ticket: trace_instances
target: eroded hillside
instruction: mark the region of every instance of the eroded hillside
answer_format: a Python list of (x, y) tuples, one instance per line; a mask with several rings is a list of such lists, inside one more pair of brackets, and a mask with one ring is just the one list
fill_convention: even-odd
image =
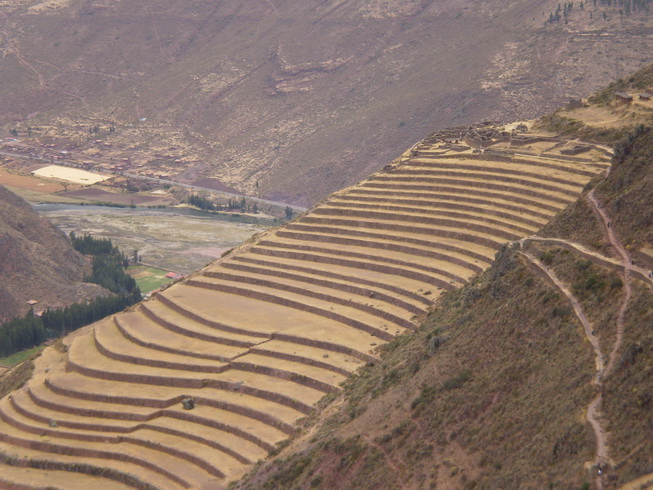
[[(6, 484), (37, 484), (47, 474), (51, 487), (85, 486), (94, 479), (106, 486), (176, 487), (223, 486), (246, 473), (255, 462), (280, 449), (297, 430), (296, 422), (312, 413), (322, 398), (341, 394), (343, 383), (362, 366), (361, 380), (379, 363), (379, 346), (402, 344), (417, 327), (441, 293), (459, 288), (491, 264), (498, 250), (506, 257), (491, 274), (504, 275), (516, 260), (506, 255), (505, 244), (532, 235), (579, 196), (590, 179), (604, 172), (610, 160), (601, 146), (584, 145), (548, 134), (530, 132), (526, 125), (483, 125), (436, 133), (375, 175), (330, 197), (306, 215), (276, 230), (268, 231), (213, 264), (137, 306), (70, 335), (35, 361), (34, 376), (24, 387), (0, 401), (0, 449), (2, 457), (2, 481)], [(561, 351), (567, 361), (560, 365), (561, 383), (573, 383), (565, 374), (572, 373), (584, 396), (592, 394), (586, 379), (591, 372), (590, 351), (576, 358)], [(407, 363), (361, 399), (381, 392), (407, 373), (418, 374), (421, 364)], [(452, 360), (456, 370), (451, 391), (477, 376), (474, 371)], [(365, 407), (353, 404), (346, 416), (356, 419)], [(561, 333), (556, 341), (565, 346), (572, 333)], [(477, 349), (491, 345), (476, 335)], [(506, 359), (514, 352), (496, 350), (496, 355)], [(512, 297), (515, 304), (525, 303), (525, 294)], [(571, 436), (574, 442), (582, 425), (578, 421)], [(546, 316), (544, 309), (533, 307), (533, 315)], [(432, 342), (434, 352), (440, 346), (439, 333)], [(562, 311), (558, 324), (571, 319)], [(549, 393), (561, 385), (552, 384), (543, 391)], [(425, 408), (436, 392), (426, 395)], [(508, 307), (494, 306), (508, 316)], [(495, 283), (497, 299), (503, 286)]]
[(42, 311), (48, 307), (59, 307), (100, 294), (106, 294), (106, 290), (93, 284), (81, 284), (85, 270), (85, 260), (81, 254), (75, 252), (65, 237), (48, 222), (39, 217), (29, 204), (0, 185), (0, 273), (2, 277), (0, 284), (0, 323), (16, 316), (25, 314), (31, 307), (28, 301), (35, 301), (34, 311)]
[(491, 268), (461, 289), (444, 294), (422, 326), (414, 334), (401, 336), (383, 347), (380, 361), (371, 362), (348, 381), (342, 394), (325, 403), (318, 415), (304, 423), (302, 433), (280, 456), (260, 466), (238, 488), (618, 488), (643, 489), (653, 484), (652, 401), (653, 338), (650, 328), (653, 312), (653, 284), (650, 255), (651, 207), (650, 179), (653, 175), (653, 130), (640, 126), (617, 145), (609, 176), (585, 188), (584, 195), (534, 236), (503, 248)]
[(311, 204), (375, 171), (431, 130), (488, 119), (508, 120), (535, 116), (584, 95), (648, 61), (651, 50), (651, 20), (647, 1), (635, 2), (625, 13), (610, 2), (585, 2), (564, 10), (553, 0), (520, 2), (484, 1), (273, 0), (252, 2), (222, 1), (171, 2), (167, 1), (4, 0), (0, 4), (0, 67), (2, 74), (0, 120), (7, 137), (14, 128), (21, 141), (35, 144), (36, 154), (44, 151), (40, 144), (53, 145), (78, 160), (125, 167), (121, 171), (170, 177), (302, 205)]

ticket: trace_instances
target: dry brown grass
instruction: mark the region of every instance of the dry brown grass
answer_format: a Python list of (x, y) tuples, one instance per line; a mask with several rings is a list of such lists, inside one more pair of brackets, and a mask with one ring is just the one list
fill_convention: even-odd
[(32, 359), (30, 359), (0, 375), (0, 398), (1, 398), (24, 385), (32, 376), (34, 369), (34, 364)]
[(582, 423), (582, 410), (593, 396), (589, 384), (593, 371), (592, 353), (581, 337), (576, 320), (565, 300), (547, 283), (509, 253), (505, 253), (496, 267), (468, 286), (444, 296), (434, 312), (414, 337), (401, 337), (384, 347), (384, 360), (363, 370), (347, 384), (342, 408), (326, 422), (304, 451), (273, 462), (242, 487), (247, 488), (262, 485), (257, 476), (272, 472), (265, 484), (283, 480), (287, 486), (310, 486), (313, 481), (328, 489), (334, 484), (361, 488), (426, 487), (439, 481), (457, 487), (531, 487), (547, 485), (579, 485), (584, 481), (583, 461), (592, 459), (592, 436)]
[(0, 185), (22, 189), (45, 194), (55, 193), (64, 190), (64, 186), (62, 184), (30, 176), (14, 174), (0, 168)]

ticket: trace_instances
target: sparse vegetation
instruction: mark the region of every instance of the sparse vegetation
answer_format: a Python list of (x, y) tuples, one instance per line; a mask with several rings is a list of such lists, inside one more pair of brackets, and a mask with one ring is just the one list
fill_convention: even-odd
[(582, 140), (590, 142), (597, 142), (605, 144), (613, 144), (621, 140), (632, 129), (632, 125), (619, 126), (615, 128), (603, 127), (591, 127), (585, 124), (580, 120), (567, 117), (555, 113), (542, 117), (539, 121), (536, 127), (569, 137), (576, 137)]
[[(608, 370), (601, 372), (601, 351), (608, 352), (621, 339), (622, 300), (631, 294), (629, 274), (621, 276), (618, 264), (575, 248), (575, 244), (521, 239), (579, 194), (591, 177), (606, 167), (605, 148), (580, 148), (589, 158), (565, 158), (571, 144), (544, 135), (508, 142), (511, 132), (490, 121), (474, 128), (467, 138), (497, 147), (452, 158), (480, 175), (459, 175), (465, 172), (448, 168), (450, 154), (433, 166), (432, 157), (461, 148), (458, 134), (432, 145), (417, 145), (411, 154), (351, 191), (337, 196), (298, 221), (239, 247), (237, 256), (215, 262), (185, 281), (116, 317), (56, 343), (37, 364), (39, 371), (28, 386), (0, 404), (0, 423), (12, 426), (2, 443), (41, 452), (55, 462), (29, 460), (35, 467), (95, 474), (121, 481), (124, 475), (86, 465), (87, 456), (135, 463), (171, 486), (198, 486), (226, 477), (228, 480), (258, 458), (272, 457), (238, 485), (247, 488), (579, 488), (595, 477), (582, 468), (597, 455), (602, 430), (590, 429), (592, 400), (599, 393), (612, 403), (606, 413), (620, 410), (650, 425), (649, 347), (642, 327), (619, 348), (618, 372), (638, 369), (638, 376), (619, 380), (632, 391), (612, 385)], [(75, 246), (93, 254), (93, 272), (86, 277), (106, 286), (120, 295), (111, 297), (135, 302), (138, 289), (122, 270), (128, 259), (109, 241), (70, 237)], [(649, 427), (614, 417), (610, 428), (630, 477), (645, 470), (652, 447), (643, 437), (634, 450), (630, 441)], [(105, 303), (70, 306), (59, 314), (46, 309), (41, 320), (25, 318), (50, 329), (74, 328), (104, 312)], [(579, 205), (552, 228), (563, 238), (573, 223), (599, 243), (606, 230), (581, 222), (594, 217)], [(648, 130), (640, 128), (616, 149), (615, 163), (630, 167)], [(650, 291), (637, 287), (627, 317), (650, 325)], [(599, 131), (571, 118), (548, 121), (573, 134)], [(465, 204), (459, 207), (440, 201), (439, 183), (457, 181), (450, 192)], [(170, 428), (160, 415), (172, 415), (181, 395), (183, 409), (194, 410)], [(217, 204), (207, 195), (188, 197), (198, 208)], [(285, 145), (281, 136), (262, 145), (280, 153)], [(82, 464), (60, 464), (60, 455), (82, 457)], [(269, 77), (270, 98), (286, 88)], [(209, 435), (183, 433), (188, 421)], [(249, 209), (246, 197), (233, 201), (239, 210)], [(39, 417), (42, 406), (62, 417)], [(289, 439), (297, 425), (311, 431)], [(96, 442), (116, 442), (108, 454)], [(93, 417), (93, 423), (79, 423), (76, 414)], [(568, 144), (561, 156), (544, 154)], [(517, 158), (511, 142), (526, 146)], [(223, 469), (221, 451), (232, 461)], [(626, 255), (609, 232), (614, 249)], [(531, 189), (528, 180), (547, 181)], [(319, 403), (324, 413), (309, 413)], [(332, 66), (319, 64), (318, 75)], [(561, 10), (566, 19), (574, 5)]]
[(30, 379), (34, 370), (34, 365), (32, 358), (39, 354), (35, 354), (23, 362), (17, 367), (11, 370), (11, 371), (0, 376), (0, 398), (2, 398), (8, 394), (24, 385), (25, 382)]

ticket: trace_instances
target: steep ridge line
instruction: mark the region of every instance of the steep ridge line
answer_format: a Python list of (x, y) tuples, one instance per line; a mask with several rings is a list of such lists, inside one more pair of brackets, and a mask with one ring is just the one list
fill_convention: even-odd
[[(411, 331), (441, 292), (457, 287), (488, 267), (503, 243), (531, 235), (578, 194), (585, 184), (606, 165), (600, 161), (596, 166), (550, 157), (521, 157), (510, 163), (509, 174), (485, 171), (493, 162), (478, 159), (458, 172), (451, 172), (456, 160), (464, 164), (470, 155), (451, 155), (445, 171), (462, 179), (446, 179), (447, 186), (405, 184), (401, 173), (422, 172), (423, 165), (407, 155), (381, 173), (324, 201), (309, 214), (278, 229), (272, 230), (141, 304), (65, 338), (62, 349), (48, 349), (37, 359), (34, 378), (9, 401), (0, 401), (0, 433), (7, 432), (3, 447), (13, 454), (30, 445), (34, 458), (54, 462), (73, 452), (79, 459), (115, 465), (121, 448), (129, 448), (130, 476), (143, 482), (166, 480), (165, 487), (201, 486), (224, 487), (289, 437), (297, 420), (310, 413), (325, 393), (340, 391), (340, 383), (361, 366), (378, 358), (377, 348), (399, 334)], [(97, 441), (110, 441), (115, 451), (101, 451)], [(538, 192), (537, 182), (546, 182), (548, 193)], [(446, 151), (439, 142), (422, 147)], [(382, 181), (396, 182), (397, 190)], [(431, 198), (443, 205), (430, 205)], [(457, 201), (466, 206), (457, 211)]]

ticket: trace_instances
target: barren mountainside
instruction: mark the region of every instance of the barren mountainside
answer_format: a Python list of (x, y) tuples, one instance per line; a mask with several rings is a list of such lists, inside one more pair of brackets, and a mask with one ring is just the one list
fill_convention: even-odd
[(637, 94), (650, 88), (650, 65), (583, 103), (563, 108), (540, 120), (506, 124), (488, 122), (436, 131), (370, 177), (335, 193), (298, 219), (264, 232), (203, 269), (137, 305), (66, 336), (35, 359), (1, 380), (5, 386), (24, 384), (0, 401), (0, 485), (21, 486), (136, 488), (238, 487), (243, 488), (612, 488), (639, 488), (653, 482), (651, 399), (653, 283), (650, 274), (650, 194), (653, 102)]
[[(0, 5), (0, 68), (2, 75), (0, 121), (5, 131), (17, 128), (20, 137), (65, 144), (119, 160), (127, 158), (137, 172), (160, 171), (190, 183), (211, 178), (244, 193), (304, 205), (313, 204), (332, 192), (366, 177), (434, 129), (489, 119), (511, 120), (538, 115), (599, 88), (649, 59), (652, 37), (648, 2), (634, 2), (626, 14), (610, 2), (585, 2), (570, 9), (550, 0), (511, 1), (321, 0), (200, 1), (70, 0), (3, 0)], [(102, 150), (92, 144), (98, 139), (111, 145)]]
[(24, 313), (31, 307), (26, 303), (30, 300), (39, 301), (34, 307), (35, 311), (43, 310), (47, 306), (62, 306), (87, 297), (93, 292), (99, 294), (102, 289), (89, 284), (79, 285), (83, 278), (85, 261), (82, 255), (74, 251), (67, 239), (46, 220), (40, 217), (26, 201), (0, 186), (0, 272), (2, 279), (0, 286), (0, 322)]
[(304, 422), (301, 435), (275, 458), (257, 467), (237, 488), (648, 488), (653, 481), (653, 432), (651, 376), (653, 372), (653, 282), (648, 274), (653, 262), (641, 250), (650, 248), (653, 164), (653, 130), (639, 128), (616, 146), (611, 173), (533, 237), (502, 249), (491, 268), (457, 291), (444, 294), (415, 334), (400, 336), (382, 348), (381, 361), (371, 362), (348, 380), (342, 395), (324, 401), (318, 414)]

